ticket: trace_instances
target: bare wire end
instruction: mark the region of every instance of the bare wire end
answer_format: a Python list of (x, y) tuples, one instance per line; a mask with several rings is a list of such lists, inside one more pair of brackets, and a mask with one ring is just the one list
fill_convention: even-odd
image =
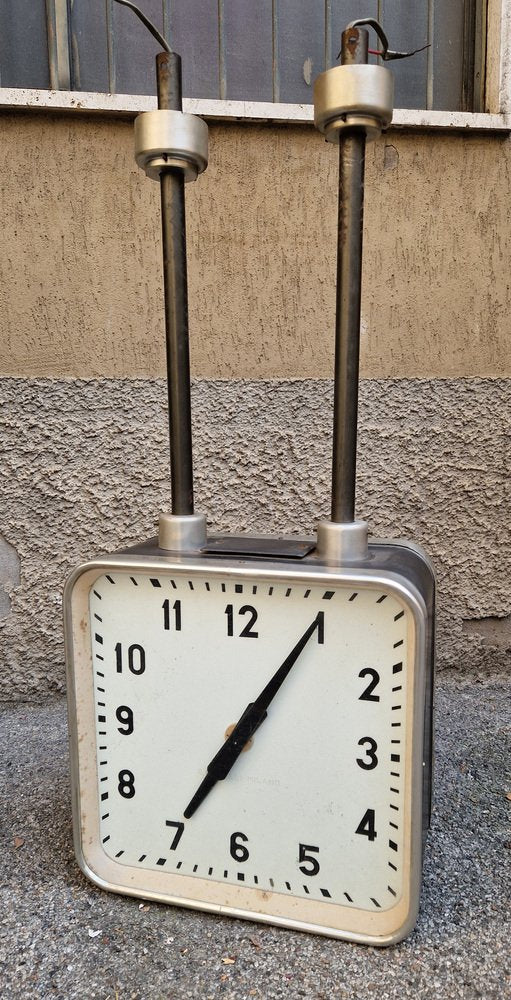
[[(382, 43), (382, 51), (375, 52), (371, 49), (370, 54), (376, 54), (385, 61), (397, 60), (410, 57), (430, 47), (431, 43), (425, 45), (412, 51), (402, 52), (389, 49), (389, 43), (386, 35), (380, 23), (375, 18), (368, 18), (356, 19), (348, 24), (346, 30), (366, 25), (373, 28)], [(337, 58), (339, 58), (341, 53), (339, 52)]]

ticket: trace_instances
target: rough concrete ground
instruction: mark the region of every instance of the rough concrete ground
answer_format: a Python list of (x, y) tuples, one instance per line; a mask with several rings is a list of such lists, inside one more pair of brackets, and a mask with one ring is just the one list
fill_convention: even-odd
[(0, 792), (0, 817), (4, 842), (1, 882), (0, 959), (2, 997), (120, 1000), (177, 1000), (190, 997), (208, 1000), (299, 998), (403, 1000), (420, 995), (421, 1000), (503, 1000), (511, 995), (510, 958), (511, 833), (506, 823), (511, 785), (508, 751), (511, 722), (509, 687), (501, 678), (482, 683), (462, 681), (443, 674), (437, 692), (437, 745), (435, 810), (426, 853), (422, 905), (417, 928), (408, 940), (386, 951), (139, 901), (107, 894), (87, 882), (74, 863), (71, 838), (65, 705), (61, 700), (37, 706), (4, 707), (0, 732), (3, 764)]

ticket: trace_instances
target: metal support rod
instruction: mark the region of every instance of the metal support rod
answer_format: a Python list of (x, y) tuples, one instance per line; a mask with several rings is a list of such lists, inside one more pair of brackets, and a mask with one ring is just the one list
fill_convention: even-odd
[[(172, 504), (172, 515), (193, 515), (193, 477), (188, 319), (185, 206), (183, 170), (171, 167), (162, 169), (160, 174), (166, 341)], [(182, 111), (181, 58), (175, 53), (160, 52), (156, 58), (158, 105), (159, 110)]]
[[(355, 126), (342, 133), (339, 144), (338, 252), (337, 257), (336, 328), (333, 451), (332, 474), (332, 500), (331, 519), (337, 523), (353, 522), (355, 516), (355, 497), (358, 397), (362, 255), (364, 176), (366, 135), (364, 129)], [(365, 29), (353, 28), (344, 32), (342, 37), (341, 60), (342, 64), (355, 64), (368, 63), (368, 34)]]

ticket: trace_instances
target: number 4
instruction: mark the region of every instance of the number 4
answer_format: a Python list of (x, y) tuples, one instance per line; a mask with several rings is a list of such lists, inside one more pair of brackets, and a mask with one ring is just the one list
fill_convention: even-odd
[(373, 841), (376, 839), (377, 835), (375, 828), (375, 809), (368, 809), (362, 818), (355, 832), (368, 837), (369, 841)]

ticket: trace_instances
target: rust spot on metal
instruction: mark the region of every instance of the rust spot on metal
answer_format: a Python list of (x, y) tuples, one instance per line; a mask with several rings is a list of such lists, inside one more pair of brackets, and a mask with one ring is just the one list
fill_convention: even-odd
[(358, 29), (354, 28), (347, 33), (348, 36), (345, 43), (348, 50), (352, 56), (355, 56), (358, 43), (359, 39), (359, 33)]
[(342, 34), (340, 55), (341, 55), (341, 64), (346, 65), (362, 64), (367, 63), (368, 51), (368, 31), (354, 27), (345, 30)]

